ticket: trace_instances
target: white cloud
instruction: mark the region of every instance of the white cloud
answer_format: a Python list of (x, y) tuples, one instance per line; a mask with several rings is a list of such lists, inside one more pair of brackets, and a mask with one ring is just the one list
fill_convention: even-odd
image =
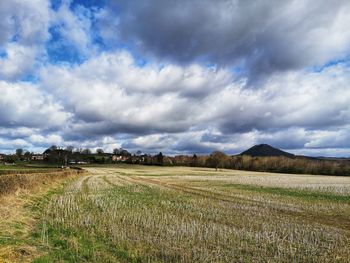
[(77, 5), (73, 10), (71, 5), (71, 1), (63, 1), (56, 12), (53, 15), (52, 24), (60, 35), (60, 39), (57, 41), (61, 41), (64, 44), (72, 45), (76, 50), (81, 55), (85, 57), (90, 57), (94, 55), (97, 51), (97, 47), (93, 43), (93, 38), (92, 23), (96, 14), (97, 10), (93, 10), (86, 8), (82, 5)]
[(32, 68), (34, 66), (37, 54), (37, 49), (33, 47), (26, 46), (20, 45), (16, 43), (10, 43), (5, 48), (7, 53), (6, 57), (0, 59), (0, 79), (5, 79), (14, 80), (23, 75), (29, 72)]
[(55, 102), (48, 96), (47, 96), (40, 91), (37, 86), (26, 83), (9, 83), (4, 81), (0, 81), (0, 88), (1, 92), (0, 101), (0, 123), (2, 127), (23, 127), (44, 128), (48, 129), (58, 127), (65, 125), (69, 117), (69, 115), (62, 109), (60, 105)]
[(0, 34), (0, 45), (6, 43), (14, 37), (15, 37), (17, 41), (24, 45), (31, 45), (37, 43), (41, 43), (45, 41), (50, 37), (47, 30), (50, 19), (50, 14), (49, 1), (45, 0), (22, 1), (20, 0), (13, 0), (11, 1), (0, 1), (0, 8), (1, 21)]
[[(53, 66), (43, 70), (41, 76), (43, 85), (59, 99), (78, 119), (90, 124), (86, 125), (86, 129), (95, 129), (93, 123), (98, 123), (96, 129), (110, 129), (116, 132), (121, 131), (136, 132), (152, 130), (176, 131), (189, 129), (199, 113), (200, 106), (197, 100), (209, 94), (216, 89), (220, 90), (230, 83), (229, 72), (222, 70), (216, 71), (196, 65), (184, 68), (170, 65), (159, 68), (151, 64), (141, 68), (137, 66), (129, 54), (122, 52), (121, 53), (105, 54), (90, 60), (77, 67), (69, 67)], [(107, 121), (107, 128), (99, 122)], [(80, 126), (85, 124), (77, 123), (75, 128), (79, 129)], [(193, 94), (201, 95), (197, 98)]]
[[(229, 71), (223, 69), (217, 70), (196, 65), (182, 67), (169, 64), (161, 67), (150, 64), (141, 67), (137, 65), (131, 55), (125, 52), (105, 53), (89, 60), (79, 66), (52, 66), (43, 70), (41, 76), (43, 86), (74, 116), (74, 121), (65, 132), (68, 137), (75, 133), (88, 137), (118, 134), (133, 134), (138, 137), (130, 142), (139, 147), (154, 148), (175, 143), (174, 138), (183, 142), (179, 147), (185, 148), (184, 143), (185, 139), (164, 136), (164, 134), (184, 134), (196, 130), (202, 132), (212, 127), (224, 135), (241, 134), (245, 137), (245, 145), (265, 140), (287, 148), (306, 147), (313, 138), (308, 130), (325, 130), (339, 128), (349, 124), (350, 108), (348, 104), (350, 92), (347, 88), (350, 79), (349, 68), (344, 64), (331, 66), (319, 72), (300, 71), (274, 74), (258, 89), (244, 89), (244, 80), (234, 79)], [(244, 147), (230, 137), (224, 142), (206, 142), (197, 137), (198, 145), (208, 148), (232, 149)], [(290, 143), (286, 143), (283, 134), (291, 135)], [(254, 131), (258, 131), (256, 136), (247, 135)], [(195, 136), (190, 135), (188, 141), (194, 140)]]
[(350, 80), (350, 68), (345, 64), (338, 64), (325, 69), (320, 72), (312, 72), (302, 71), (274, 74), (257, 90), (244, 89), (232, 91), (227, 89), (215, 96), (217, 98), (208, 102), (223, 106), (215, 109), (214, 115), (220, 116), (220, 121), (222, 126), (226, 132), (232, 131), (247, 130), (254, 128), (261, 130), (276, 129), (292, 127), (303, 127), (307, 129), (326, 129), (345, 125), (349, 124), (350, 108), (348, 102), (350, 98), (350, 92), (347, 87)]
[(64, 143), (63, 138), (62, 140), (61, 136), (54, 134), (49, 134), (45, 136), (44, 136), (40, 134), (33, 134), (29, 136), (28, 139), (32, 144), (37, 145), (63, 145)]
[(0, 47), (2, 46), (6, 55), (0, 59), (0, 79), (5, 79), (14, 80), (30, 72), (33, 68), (37, 57), (45, 54), (43, 46), (50, 36), (48, 30), (50, 23), (50, 14), (49, 1), (47, 0), (21, 1), (16, 0), (12, 1), (0, 1), (0, 15), (1, 19), (0, 26)]
[(7, 140), (2, 138), (0, 138), (0, 149), (7, 150), (5, 151), (10, 153), (10, 152), (14, 153), (14, 150), (18, 148), (26, 148), (32, 146), (26, 140), (20, 139)]
[[(267, 1), (260, 1), (256, 8), (241, 0), (226, 10), (227, 1), (217, 1), (219, 16), (210, 7), (214, 4), (204, 1), (207, 5), (197, 12), (190, 12), (196, 2), (183, 2), (182, 10), (175, 2), (157, 1), (159, 9), (141, 9), (132, 1), (122, 4), (121, 13), (117, 15), (109, 8), (90, 8), (67, 1), (61, 2), (56, 10), (51, 10), (49, 0), (18, 1), (0, 1), (0, 112), (0, 149), (22, 146), (40, 150), (52, 144), (81, 146), (95, 149), (102, 146), (109, 151), (117, 147), (125, 146), (134, 150), (145, 149), (154, 152), (161, 151), (174, 153), (189, 152), (208, 152), (215, 149), (236, 153), (254, 144), (266, 142), (281, 148), (315, 153), (320, 149), (338, 149), (341, 154), (349, 147), (350, 128), (350, 67), (346, 62), (335, 64), (336, 59), (345, 57), (349, 51), (350, 36), (349, 21), (349, 4), (343, 0), (315, 5), (298, 1), (282, 2), (273, 6)], [(50, 61), (50, 44), (63, 42), (84, 56), (84, 62), (60, 63)], [(174, 5), (179, 12), (172, 12), (159, 21), (183, 16), (183, 24), (174, 23), (160, 24), (150, 29), (162, 9), (167, 8), (166, 3)], [(130, 51), (118, 49), (123, 43), (111, 43), (125, 38), (137, 42), (135, 50), (129, 45)], [(144, 62), (134, 52), (140, 47), (147, 47), (152, 60)], [(107, 40), (110, 49), (100, 52), (105, 47), (94, 41), (98, 34)], [(251, 78), (247, 71), (263, 73), (264, 77), (255, 82), (250, 82)], [(138, 19), (146, 13), (154, 14), (148, 22), (139, 27)], [(186, 37), (193, 24), (199, 29), (190, 41)], [(216, 28), (209, 27), (198, 18), (204, 18), (216, 23)], [(24, 76), (32, 75), (35, 81), (20, 82)], [(328, 62), (328, 66), (316, 72), (311, 69)], [(132, 22), (127, 16), (131, 10), (137, 11)], [(57, 33), (50, 42), (49, 27)], [(259, 11), (264, 11), (271, 16), (261, 17)], [(123, 35), (126, 28), (131, 30), (127, 36)], [(210, 66), (199, 62), (215, 62)], [(238, 16), (232, 16), (227, 10), (233, 11)]]

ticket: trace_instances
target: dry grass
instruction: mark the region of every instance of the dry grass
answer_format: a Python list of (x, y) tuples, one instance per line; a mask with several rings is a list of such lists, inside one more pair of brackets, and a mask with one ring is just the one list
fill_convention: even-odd
[(68, 178), (74, 178), (78, 175), (78, 171), (54, 171), (56, 172), (33, 174), (23, 174), (1, 175), (0, 178), (0, 262), (30, 262), (41, 253), (30, 239), (30, 235), (34, 228), (37, 215), (29, 208), (37, 198), (44, 195), (50, 189), (57, 186), (64, 180)]
[(61, 171), (55, 171), (36, 173), (25, 174), (23, 173), (18, 173), (2, 175), (0, 177), (0, 196), (16, 193), (18, 194), (19, 191), (29, 191), (35, 188), (40, 186), (44, 186), (56, 180), (61, 180), (59, 179), (65, 178), (71, 175), (79, 172), (79, 170), (63, 170)]
[(79, 179), (68, 187), (65, 191), (54, 196), (48, 204), (37, 232), (42, 245), (47, 254), (39, 259), (38, 262), (350, 262), (350, 197), (343, 187), (350, 183), (350, 178), (307, 176), (293, 176), (275, 174), (212, 170), (178, 167), (174, 168), (127, 166), (119, 168), (89, 168), (90, 176)]

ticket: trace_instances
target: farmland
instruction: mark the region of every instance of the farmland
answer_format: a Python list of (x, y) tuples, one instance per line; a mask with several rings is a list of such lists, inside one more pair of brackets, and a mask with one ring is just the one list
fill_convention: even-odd
[(346, 177), (276, 174), (200, 168), (135, 166), (123, 166), (89, 167), (87, 174), (66, 182), (62, 187), (51, 188), (50, 192), (34, 198), (28, 208), (35, 216), (33, 226), (22, 241), (21, 247), (29, 246), (26, 253), (35, 255), (35, 262), (294, 262), (350, 262), (350, 178)]

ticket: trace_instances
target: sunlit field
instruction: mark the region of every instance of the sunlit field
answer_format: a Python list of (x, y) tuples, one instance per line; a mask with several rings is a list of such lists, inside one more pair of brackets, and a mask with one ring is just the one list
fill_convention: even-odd
[(172, 168), (137, 166), (120, 166), (122, 167), (88, 168), (88, 174), (52, 194), (41, 203), (41, 214), (32, 238), (36, 243), (41, 255), (35, 262), (350, 262), (350, 177), (339, 177), (275, 174), (222, 170), (176, 167)]

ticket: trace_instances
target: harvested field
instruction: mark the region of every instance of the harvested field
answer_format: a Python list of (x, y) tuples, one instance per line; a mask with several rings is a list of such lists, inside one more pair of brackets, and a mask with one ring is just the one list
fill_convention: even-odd
[(349, 193), (350, 177), (339, 177), (275, 174), (233, 171), (176, 167), (172, 168), (135, 166), (118, 166), (114, 168), (88, 168), (89, 175), (81, 178), (50, 197), (37, 224), (37, 228), (33, 235), (40, 243), (39, 248), (44, 255), (36, 262), (350, 262), (350, 198)]

